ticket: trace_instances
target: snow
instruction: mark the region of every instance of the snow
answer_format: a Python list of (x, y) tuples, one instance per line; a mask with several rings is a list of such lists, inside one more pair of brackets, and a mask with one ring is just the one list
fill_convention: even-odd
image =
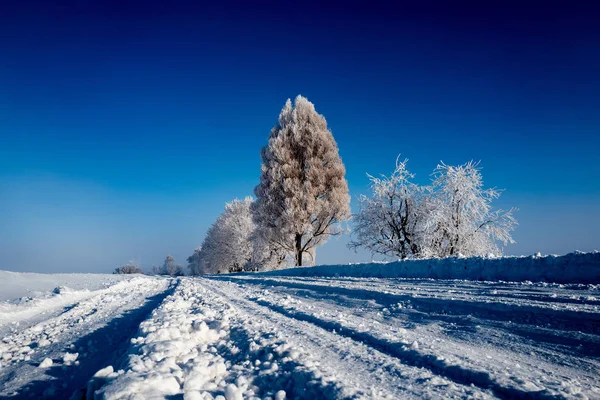
[(551, 255), (545, 256), (537, 255), (525, 257), (455, 257), (439, 259), (407, 260), (385, 263), (372, 263), (341, 265), (326, 265), (307, 268), (292, 268), (283, 270), (261, 273), (267, 275), (283, 276), (364, 277), (450, 279), (465, 279), (472, 280), (522, 282), (526, 281), (539, 282), (600, 284), (600, 252), (584, 253), (577, 252), (559, 256)]
[[(168, 292), (170, 280), (140, 276), (123, 276), (92, 274), (58, 274), (54, 275), (11, 273), (2, 272), (2, 286), (11, 289), (10, 294), (3, 292), (3, 296), (8, 299), (0, 308), (0, 398), (26, 391), (33, 397), (50, 397), (69, 398), (72, 392), (85, 385), (95, 372), (123, 351), (123, 345), (146, 316)], [(17, 301), (26, 292), (30, 298), (24, 302)], [(30, 287), (26, 287), (26, 281), (30, 281)]]
[[(46, 290), (42, 296), (63, 297), (65, 302), (53, 309), (48, 303), (31, 301), (19, 306), (36, 311), (30, 314), (8, 310), (9, 319), (0, 326), (0, 398), (131, 399), (229, 399), (446, 398), (544, 398), (571, 399), (600, 398), (600, 284), (580, 283), (514, 282), (351, 276), (365, 274), (366, 266), (339, 266), (280, 271), (276, 273), (221, 275), (177, 278), (137, 276), (115, 281), (107, 287), (100, 284), (108, 275), (71, 290)], [(596, 262), (595, 253), (543, 258), (542, 265), (584, 265), (585, 260)], [(298, 276), (298, 272), (322, 269), (339, 276)], [(54, 277), (53, 286), (69, 288), (77, 278), (68, 283)], [(511, 263), (534, 263), (533, 257)], [(394, 270), (381, 263), (379, 272)]]
[(70, 365), (78, 359), (76, 358), (80, 355), (77, 353), (73, 353), (75, 354), (69, 353), (65, 353), (62, 358), (64, 366), (65, 365)]
[(52, 366), (53, 364), (53, 363), (52, 359), (48, 358), (46, 358), (39, 364), (39, 368), (47, 368)]
[[(161, 398), (182, 393), (185, 398), (215, 398), (222, 395), (226, 400), (268, 396), (276, 398), (285, 398), (284, 386), (294, 382), (290, 375), (298, 374), (303, 385), (306, 381), (305, 375), (314, 376), (298, 366), (299, 353), (294, 354), (295, 358), (289, 357), (291, 346), (278, 341), (274, 333), (247, 329), (253, 316), (238, 312), (226, 302), (199, 282), (191, 279), (182, 279), (174, 293), (165, 300), (140, 327), (139, 336), (132, 338), (128, 357), (123, 367), (109, 383), (95, 393), (87, 393), (88, 398), (94, 395), (104, 399), (125, 399), (129, 393), (136, 393), (142, 398)], [(249, 384), (263, 379), (270, 384), (263, 387)], [(313, 385), (319, 387), (320, 381), (315, 373)], [(295, 390), (305, 390), (298, 386)]]
[(80, 291), (85, 290), (92, 291), (111, 286), (120, 281), (131, 279), (133, 276), (106, 274), (55, 274), (29, 273), (6, 271), (0, 270), (0, 302), (22, 303), (30, 301), (35, 298), (45, 297), (67, 291)]

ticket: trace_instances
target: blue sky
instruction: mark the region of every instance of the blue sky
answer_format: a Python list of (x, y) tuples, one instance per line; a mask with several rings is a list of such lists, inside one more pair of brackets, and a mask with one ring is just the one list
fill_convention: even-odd
[[(424, 184), (440, 159), (451, 164), (481, 159), (485, 184), (506, 189), (497, 206), (517, 206), (520, 225), (514, 236), (518, 243), (505, 249), (507, 254), (555, 253), (600, 249), (600, 164), (596, 158), (600, 141), (600, 34), (593, 5), (549, 2), (542, 10), (531, 3), (426, 3), (420, 8), (412, 4), (351, 2), (337, 3), (229, 3), (208, 7), (200, 2), (25, 2), (8, 0), (0, 8), (0, 269), (31, 271), (108, 271), (136, 256), (145, 267), (160, 263), (169, 252), (181, 263), (202, 240), (206, 230), (230, 199), (251, 195), (260, 175), (260, 151), (286, 99), (303, 93), (327, 119), (344, 159), (352, 199), (369, 190), (366, 174), (391, 173), (397, 153), (410, 159), (410, 168)], [(345, 249), (346, 237), (319, 248), (318, 263), (340, 263), (371, 260), (369, 255)]]

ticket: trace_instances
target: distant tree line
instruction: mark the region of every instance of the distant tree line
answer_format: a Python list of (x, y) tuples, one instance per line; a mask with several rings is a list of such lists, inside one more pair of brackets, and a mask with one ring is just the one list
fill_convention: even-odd
[(142, 274), (144, 273), (140, 266), (139, 267), (140, 262), (136, 259), (132, 259), (128, 263), (117, 268), (113, 271), (113, 274)]
[[(149, 275), (160, 275), (177, 276), (181, 276), (185, 275), (185, 269), (182, 265), (176, 264), (174, 257), (168, 254), (162, 266), (153, 266), (150, 271)], [(139, 266), (139, 261), (133, 260), (122, 266), (115, 269), (113, 273), (116, 274), (144, 274), (144, 272)]]

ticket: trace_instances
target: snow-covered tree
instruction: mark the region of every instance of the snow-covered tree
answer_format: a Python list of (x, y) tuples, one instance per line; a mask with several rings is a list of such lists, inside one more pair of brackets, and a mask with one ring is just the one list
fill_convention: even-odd
[(190, 275), (199, 275), (204, 273), (202, 267), (203, 266), (202, 261), (202, 256), (203, 256), (202, 252), (201, 247), (195, 249), (193, 254), (187, 258), (188, 266), (189, 272), (190, 270)]
[(177, 276), (181, 276), (185, 275), (184, 268), (180, 265), (176, 264), (174, 257), (170, 255), (168, 255), (165, 260), (163, 264), (163, 266), (161, 270), (161, 274), (166, 275)]
[(515, 209), (506, 210), (493, 210), (491, 206), (492, 201), (500, 196), (501, 191), (494, 189), (484, 189), (481, 173), (476, 163), (471, 162), (458, 166), (439, 165), (434, 172), (432, 186), (419, 186), (411, 182), (414, 177), (406, 168), (406, 161), (396, 163), (396, 169), (390, 177), (370, 178), (373, 196), (360, 196), (360, 210), (354, 217), (354, 238), (348, 245), (352, 248), (364, 247), (373, 253), (402, 258), (446, 257), (461, 254), (467, 256), (472, 256), (501, 253), (498, 243), (506, 244), (514, 243), (511, 234), (517, 224), (514, 214)]
[(158, 265), (153, 265), (150, 271), (150, 275), (161, 275), (162, 273), (162, 267), (156, 266)]
[(511, 235), (517, 224), (513, 214), (517, 209), (503, 210), (492, 210), (491, 202), (500, 196), (501, 191), (493, 188), (484, 189), (482, 177), (478, 164), (471, 161), (463, 165), (457, 166), (451, 166), (441, 163), (434, 172), (433, 189), (436, 197), (434, 210), (431, 214), (428, 226), (429, 243), (428, 248), (429, 255), (440, 257), (452, 256), (458, 254), (469, 256), (501, 253), (498, 242), (506, 245), (514, 242)]
[(353, 239), (349, 244), (350, 248), (364, 247), (374, 254), (397, 257), (404, 259), (408, 257), (420, 257), (425, 243), (425, 230), (430, 204), (427, 188), (418, 186), (410, 181), (415, 177), (407, 169), (407, 159), (401, 162), (397, 158), (395, 171), (389, 177), (383, 176), (379, 178), (368, 175), (371, 182), (372, 197), (361, 195), (359, 199), (359, 211), (354, 217)]
[(251, 259), (244, 267), (244, 271), (266, 271), (280, 269), (286, 262), (286, 253), (284, 252), (277, 246), (267, 240), (265, 233), (259, 226), (254, 225), (254, 230), (250, 237), (250, 241), (252, 242), (252, 255)]
[(337, 145), (324, 117), (316, 112), (314, 105), (302, 96), (297, 96), (293, 106), (289, 98), (279, 116), (278, 124), (272, 129), (267, 146), (262, 151), (262, 162), (260, 184), (254, 189), (257, 199), (253, 208), (254, 219), (260, 230), (262, 238), (282, 253), (293, 257), (295, 264), (301, 266), (308, 256), (310, 262), (314, 263), (315, 248), (326, 241), (329, 236), (341, 233), (339, 222), (348, 219), (350, 214), (348, 188), (345, 178), (345, 168), (339, 155)]
[(117, 268), (113, 271), (113, 274), (143, 274), (143, 271), (140, 265), (140, 260), (137, 258), (132, 258), (128, 263)]
[(139, 267), (137, 265), (133, 265), (127, 264), (115, 269), (116, 270), (112, 273), (115, 274), (143, 274), (143, 270)]
[(254, 229), (250, 208), (253, 198), (247, 197), (243, 200), (236, 200), (226, 204), (225, 210), (218, 218), (209, 229), (202, 244), (199, 271), (203, 273), (224, 273), (241, 271), (252, 259), (253, 247), (250, 237)]

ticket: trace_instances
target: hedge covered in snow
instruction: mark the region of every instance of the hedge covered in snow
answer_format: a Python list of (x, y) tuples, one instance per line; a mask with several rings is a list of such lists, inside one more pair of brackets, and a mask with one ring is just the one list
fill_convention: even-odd
[(559, 256), (552, 255), (546, 256), (537, 255), (524, 257), (473, 257), (467, 258), (455, 257), (439, 259), (408, 260), (384, 263), (370, 263), (343, 265), (325, 265), (308, 268), (294, 268), (263, 273), (268, 275), (289, 276), (337, 276), (360, 277), (411, 278), (456, 279), (496, 281), (524, 281), (566, 283), (577, 283), (600, 284), (600, 252), (584, 253), (577, 252)]

